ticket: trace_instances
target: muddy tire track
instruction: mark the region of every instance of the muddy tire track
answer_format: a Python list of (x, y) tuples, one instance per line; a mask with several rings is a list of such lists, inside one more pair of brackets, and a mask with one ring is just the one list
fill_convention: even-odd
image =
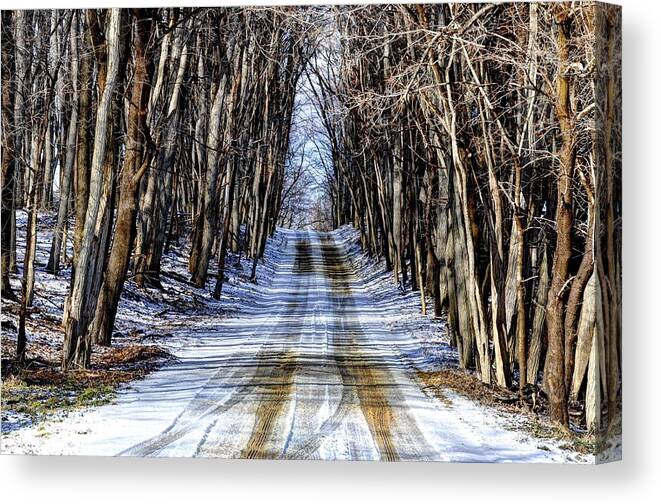
[[(352, 458), (366, 448), (386, 461), (415, 458), (421, 459), (430, 452), (425, 439), (407, 408), (403, 393), (393, 374), (394, 368), (401, 382), (402, 363), (370, 338), (361, 325), (359, 308), (351, 288), (359, 282), (342, 249), (327, 235), (322, 234), (314, 254), (308, 238), (296, 240), (294, 265), (285, 287), (288, 297), (274, 320), (257, 328), (254, 333), (270, 333), (256, 346), (256, 354), (234, 353), (229, 366), (224, 366), (216, 372), (170, 425), (159, 434), (121, 453), (142, 456), (156, 455), (194, 431), (201, 430), (194, 456), (221, 456), (229, 452), (242, 458), (314, 458), (323, 443), (341, 429), (354, 429), (361, 424), (364, 433), (351, 438), (346, 446)], [(296, 375), (318, 377), (329, 373), (335, 377), (332, 386), (341, 388), (334, 409), (318, 425), (314, 420), (322, 403), (306, 395), (299, 413), (296, 388), (308, 386), (305, 380), (297, 385)], [(323, 306), (324, 322), (308, 324), (313, 308), (316, 315), (320, 302)], [(252, 426), (237, 420), (231, 430), (226, 430), (226, 418), (245, 418), (255, 418)], [(311, 281), (323, 289), (323, 296), (310, 301)], [(305, 351), (316, 347), (323, 336), (328, 350)], [(293, 432), (298, 413), (307, 419)], [(367, 428), (373, 443), (362, 444), (361, 439), (369, 440)], [(326, 281), (318, 284), (320, 272)]]
[[(280, 366), (273, 370), (270, 377), (273, 383), (261, 392), (260, 402), (256, 411), (256, 418), (252, 433), (245, 447), (242, 451), (240, 457), (251, 459), (257, 458), (261, 459), (278, 458), (282, 453), (267, 450), (267, 443), (272, 434), (278, 418), (291, 398), (293, 389), (293, 379), (296, 369), (296, 355), (290, 348), (283, 356), (283, 361)], [(296, 260), (293, 270), (298, 276), (309, 275), (315, 271), (312, 259), (311, 248), (309, 240), (305, 239), (296, 242)], [(297, 300), (289, 305), (288, 310), (295, 326), (296, 337), (300, 338), (303, 329), (302, 316), (306, 310), (309, 291), (309, 276), (307, 284), (305, 301)]]
[(271, 459), (278, 458), (281, 454), (281, 450), (275, 451), (267, 449), (268, 442), (273, 433), (276, 422), (292, 396), (293, 378), (296, 368), (295, 354), (288, 353), (284, 355), (284, 362), (270, 374), (274, 383), (264, 387), (265, 389), (261, 394), (260, 402), (256, 412), (256, 419), (251, 436), (241, 453), (240, 458), (256, 459)]

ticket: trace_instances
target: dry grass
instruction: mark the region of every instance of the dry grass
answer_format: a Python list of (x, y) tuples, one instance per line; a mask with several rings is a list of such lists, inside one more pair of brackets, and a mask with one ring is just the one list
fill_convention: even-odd
[(516, 397), (510, 391), (491, 386), (487, 386), (480, 381), (473, 373), (459, 369), (445, 369), (440, 371), (426, 372), (419, 371), (418, 376), (424, 385), (442, 400), (447, 403), (452, 403), (443, 390), (450, 390), (472, 399), (482, 404), (492, 406), (496, 406), (510, 410), (520, 411), (523, 407), (517, 402)]
[(509, 391), (496, 386), (485, 385), (474, 374), (469, 371), (458, 369), (446, 369), (441, 371), (425, 372), (419, 371), (418, 376), (426, 389), (430, 391), (447, 405), (451, 406), (452, 402), (446, 393), (448, 390), (469, 398), (481, 404), (503, 411), (516, 414), (519, 421), (519, 426), (537, 438), (553, 440), (561, 442), (561, 448), (572, 450), (582, 454), (595, 454), (598, 449), (596, 435), (577, 433), (559, 425), (550, 423), (545, 417), (547, 409), (545, 399), (536, 395), (532, 401), (529, 393), (525, 401), (521, 401), (518, 396)]
[(23, 365), (18, 365), (13, 358), (15, 353), (15, 341), (11, 338), (2, 336), (2, 378), (1, 401), (3, 411), (11, 411), (25, 415), (33, 422), (41, 421), (60, 413), (76, 408), (101, 405), (111, 400), (117, 387), (124, 383), (141, 378), (171, 358), (171, 354), (159, 347), (151, 345), (133, 344), (105, 349), (95, 349), (90, 370), (73, 370), (65, 373), (61, 369), (58, 357), (61, 351), (61, 345), (49, 345), (33, 342), (29, 345), (27, 360)]
[(123, 366), (133, 364), (148, 363), (158, 359), (164, 359), (172, 357), (167, 351), (160, 347), (152, 345), (131, 344), (120, 347), (112, 348), (108, 351), (98, 356), (98, 362), (103, 366), (113, 367), (114, 366)]

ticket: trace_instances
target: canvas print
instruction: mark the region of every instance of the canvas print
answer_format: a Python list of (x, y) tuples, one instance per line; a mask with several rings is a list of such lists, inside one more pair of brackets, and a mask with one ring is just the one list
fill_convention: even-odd
[(621, 231), (621, 8), (612, 4), (585, 2), (464, 3), (72, 9), (2, 11), (2, 261), (2, 454), (403, 461), (598, 463), (622, 458)]

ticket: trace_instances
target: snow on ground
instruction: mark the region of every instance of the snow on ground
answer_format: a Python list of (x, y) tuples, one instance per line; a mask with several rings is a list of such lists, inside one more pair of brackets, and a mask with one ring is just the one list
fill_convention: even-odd
[[(351, 226), (343, 226), (333, 232), (335, 239), (346, 251), (348, 260), (359, 277), (363, 280), (362, 287), (378, 310), (378, 319), (389, 328), (389, 341), (406, 365), (419, 372), (430, 372), (458, 368), (458, 353), (451, 345), (444, 320), (421, 315), (421, 302), (419, 293), (396, 286), (391, 272), (387, 272), (384, 261), (377, 262), (361, 249), (359, 232)], [(454, 461), (505, 462), (509, 461), (594, 463), (594, 456), (581, 454), (565, 449), (563, 441), (546, 438), (539, 439), (528, 433), (528, 423), (517, 414), (477, 403), (473, 400), (446, 388), (442, 393), (446, 400), (441, 408), (441, 416), (437, 410), (430, 430), (436, 430), (435, 425), (443, 425), (446, 432), (451, 431), (458, 421), (463, 429), (471, 432), (470, 436), (482, 450), (477, 452), (456, 453), (457, 446), (447, 447), (448, 453), (456, 452), (445, 460)], [(513, 447), (511, 452), (498, 453), (498, 446), (509, 446)], [(427, 300), (428, 308), (432, 306), (432, 300)], [(461, 444), (461, 434), (455, 439)], [(527, 451), (528, 455), (521, 456)]]
[[(237, 457), (506, 462), (590, 462), (590, 458), (560, 448), (560, 442), (536, 438), (515, 427), (521, 423), (515, 415), (488, 408), (448, 390), (445, 402), (423, 389), (415, 371), (431, 371), (456, 366), (456, 353), (449, 345), (443, 323), (420, 315), (418, 294), (400, 292), (384, 268), (359, 251), (355, 230), (345, 227), (329, 234), (303, 231), (278, 230), (267, 246), (265, 260), (259, 264), (257, 286), (245, 281), (245, 275), (232, 257), (223, 300), (213, 302), (208, 291), (188, 287), (185, 256), (178, 248), (164, 260), (164, 290), (151, 292), (147, 299), (130, 282), (122, 301), (118, 321), (119, 341), (142, 329), (141, 339), (152, 338), (172, 351), (178, 359), (142, 379), (121, 388), (112, 404), (71, 413), (64, 418), (3, 433), (2, 453), (105, 455)], [(57, 284), (40, 271), (37, 281)]]
[[(114, 341), (120, 344), (125, 340), (140, 339), (159, 339), (159, 344), (173, 350), (188, 342), (184, 340), (170, 338), (169, 327), (181, 326), (181, 313), (189, 311), (197, 315), (220, 314), (240, 309), (236, 301), (254, 299), (256, 285), (247, 281), (250, 273), (250, 260), (228, 251), (222, 301), (216, 301), (211, 296), (217, 271), (215, 262), (211, 261), (206, 288), (199, 289), (191, 286), (188, 281), (190, 275), (187, 270), (188, 244), (181, 242), (163, 256), (161, 281), (164, 289), (149, 288), (141, 291), (129, 277), (124, 287), (117, 314), (114, 337)], [(46, 271), (56, 217), (51, 214), (40, 214), (38, 221), (37, 244), (35, 264), (35, 296), (34, 305), (39, 313), (54, 321), (61, 321), (65, 298), (68, 293), (71, 271), (70, 259), (73, 252), (72, 235), (68, 233), (67, 248), (68, 260), (56, 276)], [(18, 272), (11, 275), (11, 283), (15, 294), (20, 294), (27, 214), (20, 209), (17, 213), (17, 258)], [(50, 327), (40, 327), (35, 325), (28, 334), (28, 348), (32, 342), (54, 343), (59, 336), (61, 344), (62, 334), (54, 334)], [(265, 283), (272, 275), (274, 266), (268, 254), (260, 264), (257, 271), (257, 284)], [(15, 316), (3, 313), (1, 321), (15, 323)], [(275, 238), (269, 238), (269, 243), (284, 239), (280, 236)], [(269, 250), (278, 249), (278, 243), (270, 246)], [(3, 309), (10, 304), (3, 300)]]
[[(213, 300), (212, 295), (217, 269), (213, 260), (206, 287), (199, 289), (191, 286), (188, 280), (190, 276), (187, 269), (188, 244), (182, 242), (163, 256), (161, 275), (162, 289), (149, 288), (140, 290), (130, 277), (125, 284), (119, 305), (113, 335), (113, 348), (134, 344), (158, 346), (177, 356), (182, 349), (197, 343), (195, 332), (185, 330), (191, 320), (198, 320), (201, 327), (205, 322), (244, 309), (253, 302), (258, 285), (267, 283), (272, 276), (275, 266), (269, 253), (257, 267), (257, 284), (248, 281), (251, 264), (249, 260), (228, 250), (222, 300)], [(56, 276), (46, 271), (56, 218), (53, 213), (43, 213), (38, 216), (37, 245), (35, 260), (35, 279), (34, 312), (28, 314), (27, 329), (27, 352), (30, 359), (34, 347), (39, 346), (39, 356), (57, 363), (61, 357), (63, 338), (61, 323), (65, 298), (69, 291), (71, 271), (70, 259), (73, 253), (72, 233), (67, 234), (67, 259)], [(20, 296), (28, 212), (19, 209), (16, 214), (17, 236), (17, 272), (11, 275), (11, 284), (15, 295)], [(3, 341), (16, 342), (18, 322), (18, 303), (3, 300), (0, 314)], [(25, 414), (3, 408), (1, 423), (3, 438), (9, 432), (31, 425), (32, 420)], [(279, 249), (279, 238), (268, 238), (269, 252)], [(108, 349), (94, 346), (93, 355), (104, 354)], [(55, 413), (57, 419), (67, 416), (68, 412)]]
[[(264, 259), (258, 263), (256, 284), (247, 281), (251, 266), (245, 258), (239, 266), (233, 253), (227, 260), (229, 270), (221, 301), (211, 299), (212, 281), (208, 281), (207, 290), (192, 288), (175, 279), (174, 275), (184, 279), (188, 277), (184, 255), (173, 252), (164, 259), (163, 292), (154, 290), (148, 300), (139, 293), (137, 287), (128, 283), (122, 298), (118, 315), (118, 339), (131, 338), (130, 334), (144, 334), (141, 339), (150, 339), (168, 348), (178, 360), (141, 380), (121, 386), (113, 403), (97, 408), (70, 412), (51, 421), (2, 433), (2, 453), (104, 455), (115, 455), (123, 448), (129, 447), (167, 427), (191, 399), (191, 394), (203, 388), (222, 366), (221, 360), (245, 347), (249, 349), (253, 343), (251, 336), (270, 324), (273, 307), (262, 306), (260, 316), (254, 316), (258, 292), (270, 297), (269, 285), (281, 261), (280, 256), (288, 236), (281, 233), (268, 240)], [(56, 281), (40, 278), (39, 282), (60, 285), (64, 280)], [(39, 247), (40, 251), (49, 241), (45, 232)], [(38, 269), (46, 263), (38, 258)], [(62, 272), (62, 280), (68, 276), (69, 272)], [(38, 277), (48, 275), (39, 270)], [(219, 342), (218, 333), (224, 337)], [(33, 340), (30, 333), (28, 344)]]
[[(343, 246), (349, 260), (357, 274), (364, 280), (364, 286), (376, 306), (380, 308), (379, 317), (393, 332), (406, 334), (405, 343), (399, 345), (398, 350), (404, 359), (421, 371), (434, 371), (456, 366), (458, 362), (457, 351), (451, 347), (444, 320), (421, 316), (421, 301), (419, 293), (408, 290), (404, 291), (395, 286), (392, 274), (386, 271), (385, 263), (376, 261), (361, 249), (359, 232), (351, 226), (345, 225), (333, 232), (337, 242)], [(428, 299), (428, 309), (433, 310), (433, 304)]]

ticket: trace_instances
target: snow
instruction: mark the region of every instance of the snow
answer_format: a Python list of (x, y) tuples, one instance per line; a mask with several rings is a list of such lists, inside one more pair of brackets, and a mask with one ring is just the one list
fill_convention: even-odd
[(435, 319), (421, 316), (421, 302), (419, 293), (410, 291), (405, 292), (394, 286), (392, 275), (387, 272), (383, 263), (375, 260), (361, 250), (358, 231), (349, 226), (343, 226), (334, 232), (337, 240), (345, 249), (348, 259), (358, 275), (364, 279), (363, 288), (367, 293), (373, 306), (379, 309), (378, 317), (397, 337), (397, 351), (406, 362), (420, 371), (436, 371), (449, 367), (456, 367), (458, 360), (458, 353), (451, 347), (444, 319)]
[[(142, 379), (121, 388), (112, 404), (74, 412), (59, 420), (15, 429), (2, 435), (2, 453), (101, 455), (302, 458), (329, 460), (368, 460), (389, 459), (465, 462), (592, 462), (591, 458), (562, 449), (557, 441), (537, 439), (519, 429), (515, 415), (483, 406), (448, 390), (444, 402), (423, 390), (416, 376), (416, 370), (431, 371), (456, 366), (456, 352), (450, 347), (443, 322), (420, 315), (418, 294), (400, 292), (383, 266), (360, 252), (355, 230), (346, 226), (329, 234), (279, 229), (267, 245), (265, 259), (259, 263), (257, 285), (248, 282), (231, 257), (229, 278), (221, 302), (210, 300), (208, 290), (196, 290), (170, 276), (164, 276), (164, 293), (155, 292), (148, 303), (129, 286), (120, 307), (119, 332), (136, 328), (162, 336), (156, 340), (174, 353), (178, 359)], [(164, 270), (186, 276), (184, 253), (176, 249), (165, 259)], [(342, 257), (348, 267), (337, 269), (339, 280), (329, 278), (327, 250)], [(169, 295), (171, 301), (189, 299), (184, 311), (173, 309), (157, 317)]]

